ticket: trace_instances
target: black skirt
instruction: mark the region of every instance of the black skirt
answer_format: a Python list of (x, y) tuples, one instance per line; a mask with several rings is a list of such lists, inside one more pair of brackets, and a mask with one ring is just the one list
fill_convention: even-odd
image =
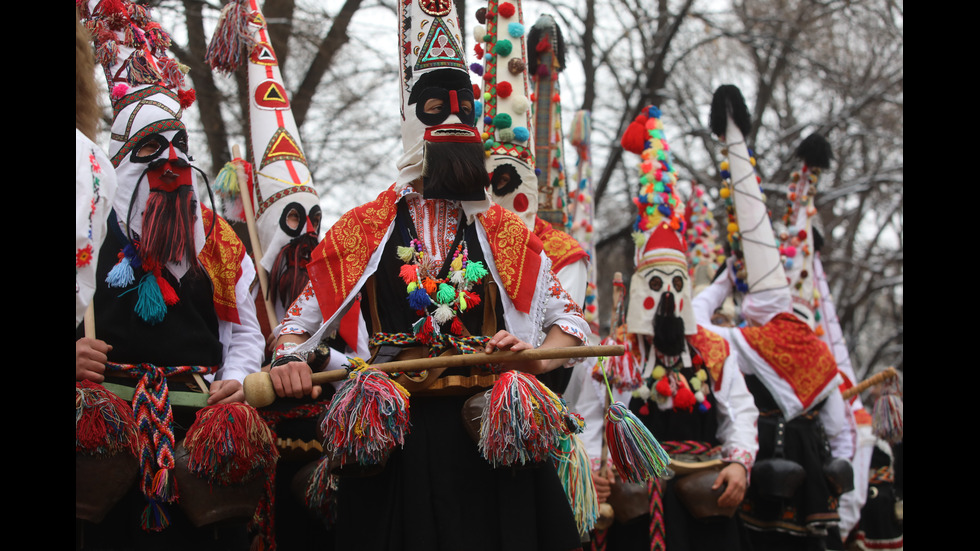
[(381, 474), (362, 477), (341, 477), (336, 496), (336, 550), (433, 551), (527, 550), (564, 551), (581, 548), (581, 544), (574, 518), (555, 468), (550, 464), (511, 468), (494, 468), (481, 456), (477, 444), (464, 430), (461, 413), (464, 397), (413, 397), (410, 409), (412, 426), (403, 448), (394, 450)]

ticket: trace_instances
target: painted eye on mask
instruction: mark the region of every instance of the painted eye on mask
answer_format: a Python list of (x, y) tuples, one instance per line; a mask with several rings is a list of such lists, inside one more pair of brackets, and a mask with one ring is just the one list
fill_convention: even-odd
[(173, 141), (169, 141), (166, 137), (158, 133), (151, 134), (143, 138), (132, 150), (130, 157), (130, 162), (144, 164), (149, 163), (161, 155), (172, 144), (178, 150), (186, 154), (188, 152), (187, 135), (185, 130), (179, 130), (175, 135)]
[(416, 103), (416, 116), (424, 125), (433, 126), (441, 124), (453, 114), (457, 115), (462, 123), (469, 126), (475, 126), (474, 98), (472, 89), (449, 90), (436, 87), (429, 87), (422, 91)]
[(662, 290), (663, 284), (663, 280), (658, 276), (654, 276), (649, 282), (649, 286), (652, 291), (658, 292)]
[(682, 277), (678, 276), (674, 276), (672, 279), (672, 284), (676, 292), (682, 292), (684, 285), (684, 281)]
[(306, 217), (306, 210), (301, 204), (294, 202), (289, 204), (283, 209), (280, 221), (280, 228), (288, 235), (292, 237), (298, 236), (302, 234), (305, 226), (304, 222)]
[(318, 234), (319, 233), (322, 217), (322, 211), (320, 205), (314, 205), (310, 210), (309, 215), (309, 219), (314, 232)]

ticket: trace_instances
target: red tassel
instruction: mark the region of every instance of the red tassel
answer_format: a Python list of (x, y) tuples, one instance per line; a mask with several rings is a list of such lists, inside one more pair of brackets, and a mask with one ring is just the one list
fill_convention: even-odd
[(175, 290), (166, 278), (162, 277), (162, 274), (158, 268), (155, 272), (156, 279), (165, 303), (169, 306), (173, 306), (179, 302), (179, 298)]
[(405, 264), (400, 268), (399, 275), (403, 280), (406, 284), (410, 284), (417, 280), (417, 269), (416, 265), (412, 264)]

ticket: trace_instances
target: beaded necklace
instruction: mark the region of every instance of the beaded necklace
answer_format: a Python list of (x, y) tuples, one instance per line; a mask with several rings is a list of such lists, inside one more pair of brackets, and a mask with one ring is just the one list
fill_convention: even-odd
[(421, 342), (428, 345), (435, 343), (440, 333), (440, 326), (450, 322), (450, 333), (457, 336), (463, 335), (464, 327), (459, 317), (468, 308), (478, 305), (481, 301), (480, 295), (472, 291), (473, 287), (481, 282), (488, 272), (482, 262), (469, 260), (467, 243), (464, 239), (455, 247), (447, 278), (438, 278), (435, 264), (431, 259), (421, 240), (414, 238), (408, 247), (402, 246), (397, 247), (397, 255), (405, 264), (401, 267), (399, 275), (407, 285), (408, 304), (421, 317), (413, 325), (413, 332)]

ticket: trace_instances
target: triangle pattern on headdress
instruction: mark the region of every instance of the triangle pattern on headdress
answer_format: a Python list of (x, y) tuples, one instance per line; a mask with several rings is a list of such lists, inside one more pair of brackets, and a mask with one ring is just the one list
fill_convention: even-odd
[(280, 110), (289, 109), (290, 105), (286, 91), (282, 84), (272, 79), (261, 82), (256, 88), (254, 99), (257, 107), (264, 109)]
[(279, 128), (270, 141), (262, 158), (261, 169), (273, 162), (284, 160), (290, 160), (299, 162), (306, 165), (306, 159), (293, 137), (283, 128)]
[(466, 69), (461, 48), (446, 26), (442, 18), (434, 18), (417, 59), (414, 69), (419, 70), (447, 67)]
[(262, 65), (277, 65), (278, 61), (274, 52), (270, 45), (266, 43), (256, 43), (250, 54), (250, 61), (255, 64)]

